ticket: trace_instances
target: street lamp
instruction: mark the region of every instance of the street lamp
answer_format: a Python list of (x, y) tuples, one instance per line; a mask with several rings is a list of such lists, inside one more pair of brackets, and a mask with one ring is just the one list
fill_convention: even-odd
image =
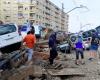
[[(90, 10), (86, 7), (88, 6), (81, 5), (76, 7), (75, 7), (70, 10), (67, 12), (65, 13), (67, 14), (73, 11), (74, 10), (78, 9), (79, 8), (84, 8), (88, 10), (88, 11)], [(81, 30), (81, 29), (80, 28), (80, 30)]]
[(78, 8), (85, 8), (89, 10), (86, 6), (82, 5), (78, 6), (80, 7), (76, 7), (72, 9), (65, 13), (67, 14), (74, 10)]

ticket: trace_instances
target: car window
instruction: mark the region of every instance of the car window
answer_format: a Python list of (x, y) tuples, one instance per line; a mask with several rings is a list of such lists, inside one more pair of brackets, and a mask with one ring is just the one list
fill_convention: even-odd
[(83, 38), (83, 41), (87, 41), (87, 38)]
[(74, 36), (74, 35), (70, 37), (70, 39), (73, 43), (74, 42), (77, 40), (77, 36)]
[(96, 29), (98, 34), (100, 34), (100, 27), (99, 25)]
[(34, 26), (35, 30), (35, 34), (41, 35), (40, 32), (40, 26)]
[(16, 27), (13, 25), (0, 25), (0, 35), (2, 35), (14, 32), (16, 31)]
[(27, 31), (27, 26), (23, 26), (21, 29), (21, 31)]

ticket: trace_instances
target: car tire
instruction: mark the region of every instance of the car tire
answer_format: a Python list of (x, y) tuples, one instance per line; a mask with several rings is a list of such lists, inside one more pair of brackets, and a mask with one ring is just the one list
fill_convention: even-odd
[(71, 53), (71, 50), (69, 48), (68, 53)]

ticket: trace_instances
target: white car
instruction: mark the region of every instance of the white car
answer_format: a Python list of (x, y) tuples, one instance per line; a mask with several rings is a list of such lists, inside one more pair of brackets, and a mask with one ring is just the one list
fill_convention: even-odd
[(21, 46), (22, 38), (23, 37), (19, 34), (17, 25), (13, 24), (4, 24), (0, 25), (0, 49), (3, 48), (7, 47), (7, 46), (15, 44), (18, 48), (18, 45)]
[(87, 38), (83, 40), (83, 46), (85, 50), (89, 50), (91, 44), (90, 41), (91, 37), (90, 39), (88, 38)]
[[(28, 25), (23, 25), (21, 29), (21, 34), (23, 38), (27, 35), (27, 32), (31, 30), (31, 27), (26, 26)], [(41, 37), (41, 33), (40, 26), (38, 25), (34, 25), (35, 32), (35, 36), (38, 38), (39, 37)]]

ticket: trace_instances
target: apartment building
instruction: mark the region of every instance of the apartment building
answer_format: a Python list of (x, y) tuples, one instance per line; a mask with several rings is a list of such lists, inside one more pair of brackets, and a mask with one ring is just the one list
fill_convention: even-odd
[(30, 1), (28, 0), (19, 0), (17, 1), (18, 7), (18, 25), (22, 25), (26, 22), (27, 22), (28, 19), (29, 21), (29, 15), (30, 11), (29, 7), (30, 5)]
[(17, 1), (15, 0), (0, 0), (0, 20), (6, 23), (11, 23), (19, 21), (18, 20), (17, 16), (18, 17), (17, 15), (18, 11)]
[(61, 9), (54, 4), (48, 0), (30, 0), (30, 10), (29, 19), (33, 24), (37, 24), (42, 25), (48, 28), (51, 28), (56, 30), (60, 30), (67, 31), (68, 29), (68, 18), (69, 18), (67, 14), (66, 13), (61, 10), (63, 9)]
[[(68, 16), (64, 11), (48, 0), (0, 0), (0, 10), (1, 8), (0, 12), (1, 10), (0, 15), (0, 19), (4, 21), (5, 22), (15, 22), (19, 25), (21, 25), (27, 22), (27, 21), (34, 25), (38, 24), (39, 25), (49, 28), (56, 30), (63, 30), (67, 32), (68, 32)], [(6, 9), (7, 11), (4, 10)]]

